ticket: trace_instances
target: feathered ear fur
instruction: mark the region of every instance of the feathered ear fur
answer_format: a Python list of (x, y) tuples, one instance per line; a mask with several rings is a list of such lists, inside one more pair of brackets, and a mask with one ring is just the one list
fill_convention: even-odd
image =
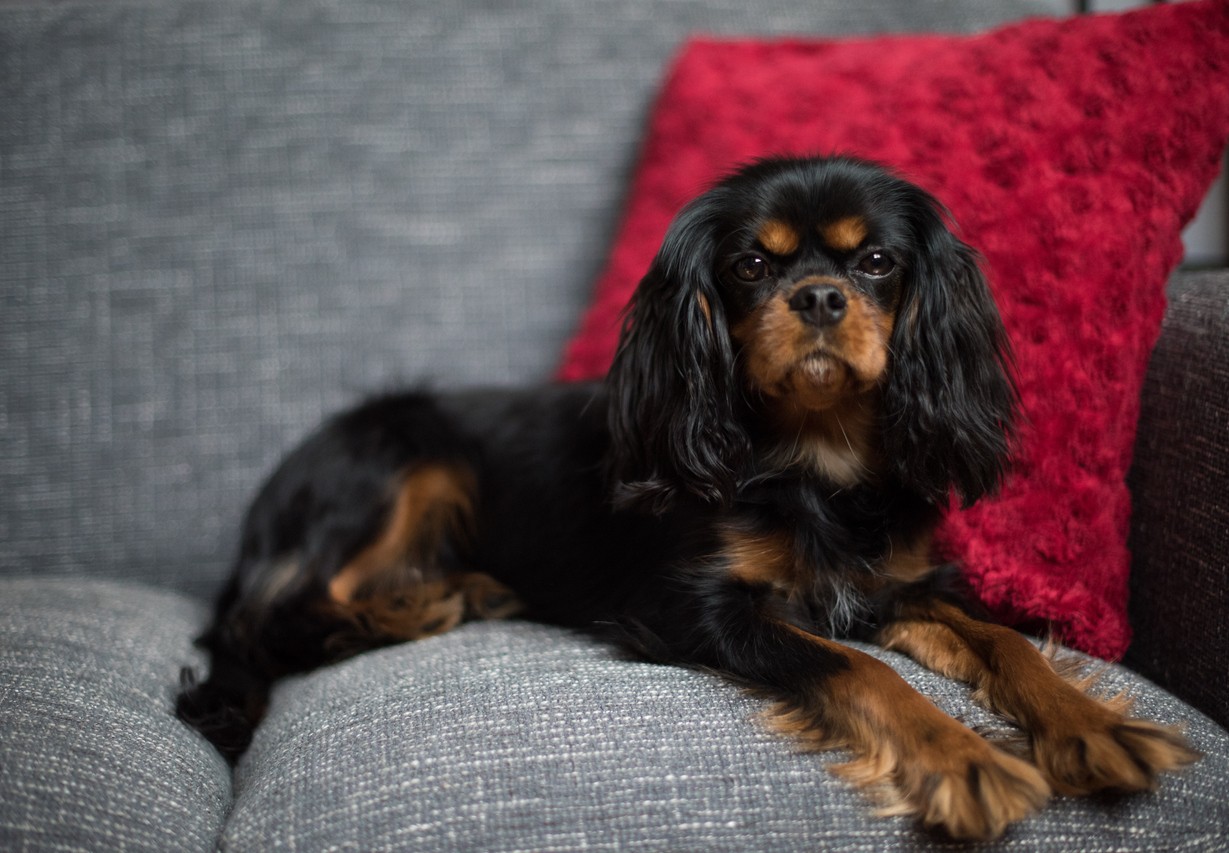
[(1004, 476), (1010, 452), (1017, 397), (1011, 377), (1012, 361), (1006, 334), (975, 252), (947, 229), (939, 204), (927, 195), (918, 200), (914, 218), (919, 253), (902, 296), (891, 345), (893, 364), (885, 395), (884, 443), (902, 481), (936, 503), (946, 503), (953, 487), (966, 507), (982, 496), (995, 492)]
[(612, 440), (607, 466), (616, 505), (638, 505), (662, 513), (682, 493), (710, 503), (730, 502), (750, 447), (748, 435), (733, 416), (737, 392), (730, 339), (714, 276), (721, 206), (720, 190), (714, 190), (692, 203), (674, 220), (652, 265), (635, 292), (624, 320), (620, 343), (606, 382), (610, 397), (608, 417)]

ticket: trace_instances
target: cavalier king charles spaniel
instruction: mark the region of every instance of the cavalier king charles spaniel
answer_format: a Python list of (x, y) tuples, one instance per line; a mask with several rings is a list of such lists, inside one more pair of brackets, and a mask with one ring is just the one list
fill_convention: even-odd
[[(1175, 730), (1128, 717), (1125, 701), (1095, 699), (1018, 633), (970, 616), (951, 568), (931, 559), (931, 532), (953, 498), (966, 505), (996, 490), (1006, 472), (1017, 402), (1006, 335), (974, 251), (948, 229), (943, 208), (923, 190), (867, 161), (834, 158), (759, 160), (715, 185), (679, 213), (629, 305), (613, 365), (603, 383), (464, 393), (410, 392), (379, 396), (331, 420), (289, 455), (259, 492), (246, 517), (235, 569), (200, 644), (211, 654), (211, 672), (202, 683), (187, 672), (177, 712), (233, 760), (247, 747), (274, 681), (380, 646), (440, 634), (469, 619), (513, 615), (590, 630), (648, 659), (712, 671), (770, 701), (769, 724), (810, 748), (842, 747), (853, 754), (842, 775), (888, 796), (887, 808), (958, 838), (991, 839), (1057, 794), (1142, 790), (1197, 756)], [(838, 639), (871, 640), (975, 688), (975, 698), (1024, 730), (1027, 748), (1011, 754), (940, 711), (884, 663)]]

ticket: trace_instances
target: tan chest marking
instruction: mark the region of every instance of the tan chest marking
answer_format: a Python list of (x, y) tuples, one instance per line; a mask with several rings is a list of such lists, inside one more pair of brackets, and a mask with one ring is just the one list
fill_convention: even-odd
[(863, 397), (840, 401), (827, 410), (818, 413), (782, 405), (777, 410), (779, 445), (775, 462), (783, 466), (799, 465), (841, 487), (850, 487), (871, 478), (879, 466), (874, 407), (869, 394)]
[(796, 560), (791, 539), (787, 534), (779, 532), (768, 533), (734, 530), (726, 530), (722, 536), (722, 556), (727, 563), (729, 574), (736, 579), (753, 584), (767, 584), (779, 589), (790, 589), (797, 581)]

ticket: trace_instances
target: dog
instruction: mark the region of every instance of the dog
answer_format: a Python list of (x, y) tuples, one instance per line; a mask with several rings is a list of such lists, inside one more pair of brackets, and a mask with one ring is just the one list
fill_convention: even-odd
[[(200, 645), (211, 655), (211, 672), (202, 683), (186, 672), (176, 711), (233, 761), (246, 749), (275, 681), (383, 645), (439, 634), (468, 619), (523, 616), (592, 631), (647, 659), (715, 672), (768, 701), (770, 725), (814, 750), (840, 746), (853, 754), (841, 773), (885, 798), (885, 807), (959, 839), (993, 839), (1052, 796), (1152, 789), (1158, 776), (1198, 758), (1177, 730), (1129, 717), (1126, 702), (1095, 699), (1016, 631), (980, 620), (965, 603), (954, 568), (931, 559), (932, 530), (953, 500), (966, 505), (995, 492), (1006, 475), (1019, 410), (1008, 341), (976, 252), (951, 231), (947, 211), (930, 194), (872, 162), (836, 157), (756, 160), (716, 184), (677, 215), (628, 308), (614, 362), (605, 381), (520, 390), (393, 393), (370, 399), (329, 421), (288, 456), (259, 492), (244, 521), (237, 563)], [(1029, 749), (1013, 755), (947, 716), (882, 662), (836, 638), (871, 640), (974, 687), (977, 700), (1023, 729)]]

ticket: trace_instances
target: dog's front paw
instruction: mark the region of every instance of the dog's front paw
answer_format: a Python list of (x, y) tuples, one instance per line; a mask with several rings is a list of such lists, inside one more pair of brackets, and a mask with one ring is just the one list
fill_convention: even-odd
[(913, 816), (928, 828), (939, 830), (958, 840), (989, 840), (999, 837), (1009, 825), (1035, 812), (1044, 806), (1051, 793), (1050, 787), (1036, 767), (992, 746), (971, 732), (964, 730), (955, 736), (950, 732), (911, 754), (894, 755), (886, 761), (882, 754), (866, 760), (856, 760), (835, 770), (860, 785), (879, 788), (884, 802), (882, 813)]
[(1148, 721), (1129, 718), (1111, 708), (1097, 704), (1097, 709), (1082, 719), (1070, 719), (1060, 726), (1033, 733), (1034, 758), (1055, 790), (1064, 795), (1085, 795), (1103, 791), (1136, 792), (1156, 788), (1158, 774), (1190, 765), (1200, 757), (1178, 730)]
[(954, 838), (964, 840), (987, 840), (999, 837), (1009, 825), (1040, 809), (1049, 798), (1050, 790), (1042, 776), (1032, 765), (987, 745), (971, 756), (957, 757), (952, 766), (924, 775), (913, 793), (918, 815), (925, 826), (944, 830)]

